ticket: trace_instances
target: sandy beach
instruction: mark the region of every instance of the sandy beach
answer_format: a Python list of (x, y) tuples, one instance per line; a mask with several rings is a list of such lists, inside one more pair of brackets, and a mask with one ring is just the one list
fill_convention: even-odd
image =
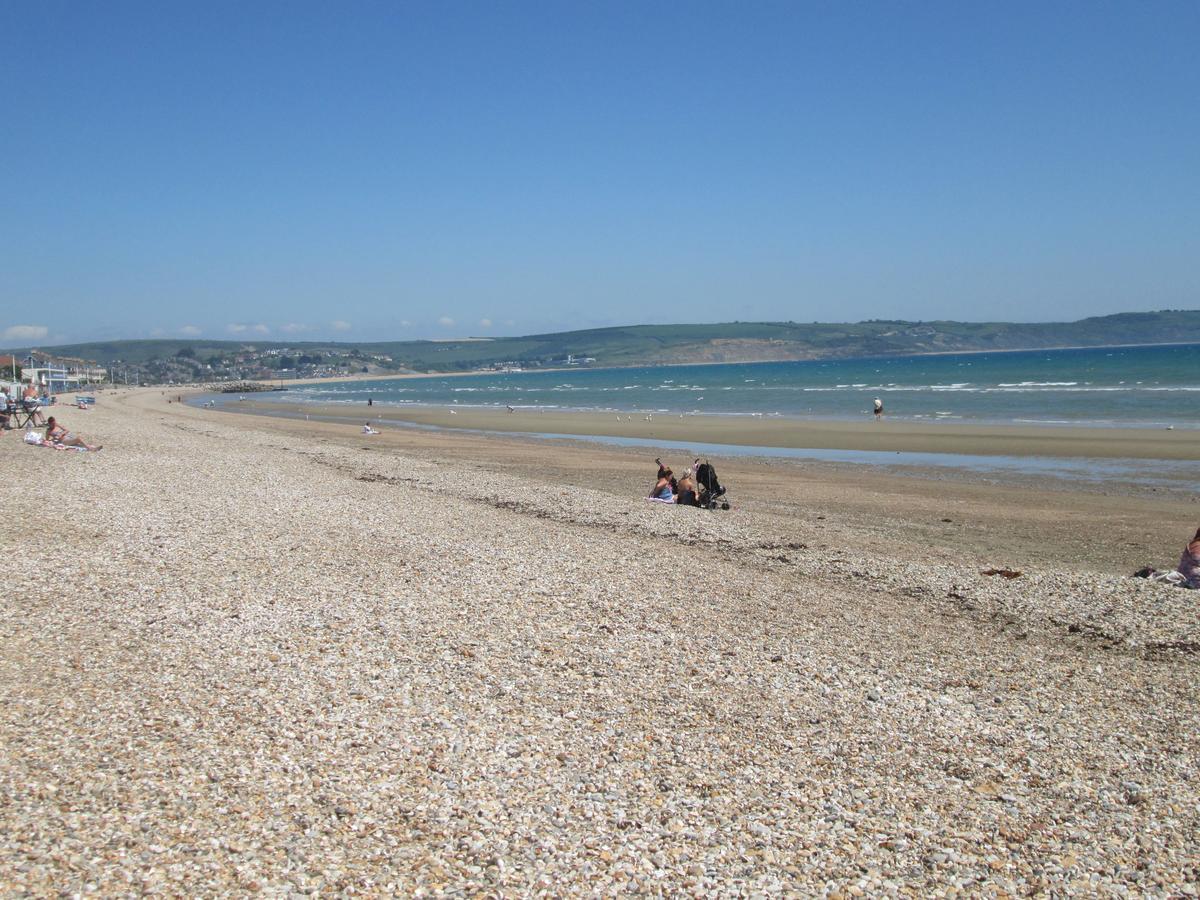
[[(801, 448), (1013, 456), (1081, 457), (1104, 459), (1124, 458), (1200, 461), (1200, 430), (964, 424), (932, 421), (922, 423), (893, 419), (853, 421), (735, 416), (606, 413), (522, 408), (510, 413), (506, 409), (378, 406), (306, 403), (301, 410), (315, 418), (407, 423), (444, 428), (471, 429), (502, 433), (551, 433), (584, 436), (611, 436), (681, 443), (695, 442), (776, 448)], [(237, 405), (238, 411), (296, 415), (298, 404), (275, 401), (269, 394), (251, 395)]]
[[(1025, 485), (754, 459), (721, 463), (734, 505), (727, 513), (658, 506), (642, 499), (653, 471), (645, 450), (395, 426), (368, 438), (352, 424), (240, 415), (170, 403), (158, 389), (103, 393), (95, 411), (61, 410), (65, 425), (105, 445), (96, 455), (40, 449), (3, 435), (10, 597), (1, 614), (0, 881), (5, 893), (302, 893), (548, 895), (649, 893), (854, 895), (1196, 894), (1200, 867), (1198, 593), (1127, 578), (1140, 565), (1173, 566), (1200, 513), (1194, 497), (1043, 482)], [(1195, 460), (1195, 434), (897, 428), (887, 422), (794, 436), (806, 446), (874, 446), (934, 451)], [(651, 440), (722, 442), (715, 423), (655, 421)], [(503, 412), (471, 429), (559, 432), (550, 412), (535, 430)], [(744, 443), (773, 447), (769, 423), (735, 422)], [(425, 424), (462, 426), (466, 417), (431, 410)]]

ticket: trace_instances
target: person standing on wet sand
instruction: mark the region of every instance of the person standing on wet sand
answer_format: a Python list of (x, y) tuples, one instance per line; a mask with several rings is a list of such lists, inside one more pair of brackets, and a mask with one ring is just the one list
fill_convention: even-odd
[(883, 410), (883, 401), (879, 398), (874, 398), (874, 416), (877, 421), (882, 418)]

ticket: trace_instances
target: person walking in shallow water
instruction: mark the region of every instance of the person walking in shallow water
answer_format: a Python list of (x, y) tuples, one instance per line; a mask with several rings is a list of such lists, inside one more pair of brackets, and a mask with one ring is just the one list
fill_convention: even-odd
[(877, 421), (881, 419), (883, 414), (883, 401), (879, 398), (874, 398), (874, 416)]

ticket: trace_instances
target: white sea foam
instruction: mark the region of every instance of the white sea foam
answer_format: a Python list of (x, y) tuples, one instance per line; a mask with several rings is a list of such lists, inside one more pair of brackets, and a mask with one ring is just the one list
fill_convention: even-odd
[(1080, 382), (1003, 382), (996, 384), (997, 388), (1072, 388)]
[(1137, 390), (1130, 387), (1098, 387), (1094, 386), (1088, 387), (1077, 386), (1075, 387), (1037, 388), (1021, 387), (1005, 387), (989, 388), (984, 392), (995, 393), (1097, 393), (1113, 392), (1122, 393)]

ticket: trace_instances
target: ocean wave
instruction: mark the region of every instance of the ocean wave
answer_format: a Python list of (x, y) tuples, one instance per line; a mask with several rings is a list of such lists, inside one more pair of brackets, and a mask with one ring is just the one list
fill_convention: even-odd
[(1138, 390), (1137, 388), (1112, 386), (1111, 387), (1083, 386), (1075, 387), (1036, 388), (1022, 387), (1002, 387), (990, 388), (985, 392), (996, 393), (1044, 393), (1048, 394), (1059, 393), (1085, 393), (1132, 392)]
[(1078, 385), (1077, 381), (1065, 382), (1041, 382), (1026, 381), (1017, 383), (998, 383), (998, 387), (1004, 388), (1025, 387), (1023, 388), (1034, 387), (1065, 387)]

